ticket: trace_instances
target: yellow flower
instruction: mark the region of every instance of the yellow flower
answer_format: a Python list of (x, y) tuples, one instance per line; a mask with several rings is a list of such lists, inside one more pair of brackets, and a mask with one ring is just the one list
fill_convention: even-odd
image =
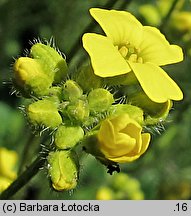
[(130, 162), (138, 158), (145, 152), (148, 147), (150, 140), (150, 135), (149, 133), (145, 133), (141, 134), (142, 128), (135, 120), (130, 118), (128, 114), (124, 114), (108, 119), (104, 120), (101, 125), (100, 129), (98, 133), (98, 143), (100, 150), (104, 155), (106, 158), (112, 161), (121, 163)]
[(143, 89), (147, 95), (152, 101), (160, 103), (166, 102), (168, 99), (175, 100), (181, 100), (183, 96), (182, 92), (175, 82), (169, 77), (163, 69), (159, 67), (165, 65), (178, 62), (183, 60), (183, 56), (182, 49), (178, 46), (169, 44), (163, 34), (156, 28), (148, 26), (144, 26), (131, 14), (124, 11), (108, 10), (96, 8), (91, 8), (90, 12), (92, 16), (100, 25), (107, 36), (91, 33), (84, 34), (82, 39), (85, 50), (89, 53), (94, 71), (95, 74), (101, 77), (111, 77), (129, 73), (129, 72), (133, 71)]
[(15, 151), (11, 151), (6, 149), (7, 148), (0, 147), (0, 192), (2, 192), (4, 190), (16, 179), (17, 175), (14, 169), (15, 165), (17, 161), (18, 157)]

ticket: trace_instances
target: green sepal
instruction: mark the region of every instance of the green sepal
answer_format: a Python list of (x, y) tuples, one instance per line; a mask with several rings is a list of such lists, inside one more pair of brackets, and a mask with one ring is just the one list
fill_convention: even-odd
[(42, 66), (44, 70), (45, 74), (46, 74), (52, 79), (53, 83), (59, 83), (65, 79), (66, 79), (67, 75), (68, 69), (65, 59), (53, 48), (49, 45), (47, 45), (40, 43), (35, 43), (31, 48), (30, 52), (30, 56), (35, 59), (37, 59)]
[(96, 158), (96, 159), (104, 165), (108, 167), (109, 166), (117, 165), (117, 163), (109, 160), (106, 158), (105, 157), (103, 153), (101, 152), (98, 144), (98, 140), (97, 135), (98, 131), (94, 131), (87, 134), (84, 138), (82, 142), (83, 149), (86, 153), (90, 154)]
[(143, 110), (145, 118), (145, 122), (146, 126), (148, 123), (149, 125), (158, 123), (159, 122), (164, 121), (168, 115), (169, 112), (172, 106), (172, 101), (169, 100), (163, 103), (158, 103), (154, 102), (146, 95), (138, 83), (133, 85), (127, 86), (122, 87), (121, 90), (127, 97), (127, 103), (139, 107)]
[(112, 105), (108, 110), (109, 115), (114, 117), (115, 116), (122, 115), (120, 114), (125, 114), (125, 113), (129, 115), (129, 117), (133, 119), (138, 123), (141, 125), (143, 124), (143, 110), (140, 108), (139, 107), (128, 104), (115, 104), (117, 105)]

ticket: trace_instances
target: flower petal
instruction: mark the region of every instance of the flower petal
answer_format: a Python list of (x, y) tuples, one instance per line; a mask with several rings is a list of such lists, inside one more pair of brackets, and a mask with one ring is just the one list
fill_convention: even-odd
[(98, 139), (100, 143), (104, 143), (103, 142), (109, 145), (110, 145), (111, 142), (113, 144), (115, 141), (115, 133), (114, 128), (111, 122), (107, 119), (106, 120), (102, 122), (100, 129), (98, 133)]
[(130, 67), (129, 66), (125, 60), (121, 55), (118, 50), (112, 43), (110, 39), (104, 36), (96, 34), (91, 33), (87, 33), (85, 35), (84, 33), (82, 40), (83, 42), (83, 46), (90, 56), (93, 69), (95, 74), (101, 77), (111, 77), (119, 75), (125, 74), (131, 71)]
[(118, 133), (116, 136), (116, 138), (115, 143), (104, 143), (101, 148), (102, 148), (102, 151), (106, 157), (121, 157), (121, 156), (129, 154), (135, 147), (136, 143), (136, 139), (131, 137), (130, 136), (126, 134)]
[(147, 149), (149, 145), (151, 137), (149, 133), (145, 133), (141, 135), (142, 137), (142, 147), (140, 152), (139, 155), (142, 155)]
[(140, 156), (141, 155), (132, 156), (124, 155), (126, 156), (114, 157), (108, 157), (109, 160), (120, 163), (124, 163), (131, 162), (139, 158)]
[(163, 103), (170, 99), (173, 100), (180, 100), (183, 98), (183, 94), (179, 87), (178, 86), (167, 74), (164, 70), (157, 66), (151, 63), (142, 64), (129, 62), (130, 65), (144, 91), (149, 98), (153, 101), (159, 103)]
[(119, 115), (113, 118), (109, 119), (112, 124), (113, 126), (114, 124), (115, 131), (118, 132), (125, 128), (126, 127), (128, 123), (133, 121), (129, 116), (128, 114), (122, 114), (124, 115)]
[(179, 62), (183, 60), (183, 55), (182, 50), (179, 46), (175, 45), (170, 45), (163, 34), (156, 28), (148, 26), (144, 26), (143, 29), (143, 41), (140, 45), (140, 51), (139, 55), (142, 57), (144, 62), (151, 62), (160, 66), (174, 63)]
[(90, 13), (95, 20), (97, 21), (104, 31), (108, 37), (112, 39), (113, 43), (116, 45), (126, 44), (128, 41), (136, 47), (140, 45), (142, 38), (142, 25), (132, 14), (125, 11), (108, 10), (96, 8), (92, 8), (91, 10), (90, 8)]

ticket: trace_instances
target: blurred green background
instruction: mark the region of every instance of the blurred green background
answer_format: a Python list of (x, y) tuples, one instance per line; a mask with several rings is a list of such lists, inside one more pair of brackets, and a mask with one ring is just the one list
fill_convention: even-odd
[[(138, 160), (130, 164), (121, 165), (122, 172), (139, 182), (140, 190), (143, 194), (144, 199), (191, 199), (191, 80), (191, 0), (184, 0), (174, 1), (158, 0), (55, 0), (0, 0), (0, 117), (0, 146), (15, 150), (19, 155), (19, 161), (18, 166), (22, 171), (38, 154), (40, 139), (32, 134), (30, 128), (18, 107), (23, 103), (22, 98), (16, 97), (16, 94), (11, 95), (12, 91), (11, 81), (12, 73), (11, 68), (15, 58), (24, 55), (24, 50), (30, 49), (30, 45), (29, 41), (33, 41), (36, 37), (42, 40), (49, 40), (53, 37), (56, 45), (66, 56), (67, 62), (69, 63), (71, 70), (75, 70), (83, 61), (86, 55), (82, 48), (81, 41), (81, 37), (83, 33), (88, 31), (92, 32), (96, 29), (100, 30), (92, 20), (88, 11), (91, 7), (111, 8), (130, 11), (145, 25), (150, 25), (158, 27), (166, 36), (170, 43), (179, 44), (183, 49), (185, 58), (183, 62), (165, 67), (165, 69), (170, 75), (179, 85), (182, 89), (184, 93), (184, 99), (179, 102), (174, 102), (174, 107), (164, 126), (165, 130), (159, 134), (155, 133), (152, 137), (152, 141), (147, 153)], [(42, 169), (32, 180), (13, 197), (15, 199), (96, 199), (96, 194), (100, 187), (111, 187), (111, 181), (117, 175), (109, 175), (104, 167), (92, 157), (87, 154), (81, 162), (79, 184), (75, 190), (68, 192), (56, 192), (51, 189), (47, 174), (46, 168)], [(135, 199), (129, 194), (134, 193), (130, 183), (126, 182), (130, 189), (125, 192), (119, 199)], [(177, 3), (171, 16), (168, 19), (168, 14), (173, 2)], [(29, 145), (33, 145), (29, 153), (27, 150)], [(23, 154), (27, 154), (27, 162), (23, 158)]]

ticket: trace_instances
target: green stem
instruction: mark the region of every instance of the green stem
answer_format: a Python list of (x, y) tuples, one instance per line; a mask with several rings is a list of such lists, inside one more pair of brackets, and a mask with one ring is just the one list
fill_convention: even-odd
[(0, 196), (0, 200), (6, 200), (10, 198), (15, 194), (26, 184), (37, 174), (40, 168), (44, 165), (45, 161), (45, 159), (46, 155), (40, 155), (19, 177), (4, 191), (2, 192)]
[(18, 170), (18, 174), (19, 176), (22, 172), (24, 167), (25, 167), (28, 157), (30, 153), (31, 147), (33, 147), (34, 140), (36, 139), (35, 135), (31, 133), (30, 132), (27, 142), (25, 144), (22, 154), (22, 156), (20, 160), (20, 165)]
[(177, 4), (179, 0), (174, 0), (168, 12), (164, 18), (163, 19), (161, 24), (159, 28), (162, 32), (165, 26), (168, 22)]

